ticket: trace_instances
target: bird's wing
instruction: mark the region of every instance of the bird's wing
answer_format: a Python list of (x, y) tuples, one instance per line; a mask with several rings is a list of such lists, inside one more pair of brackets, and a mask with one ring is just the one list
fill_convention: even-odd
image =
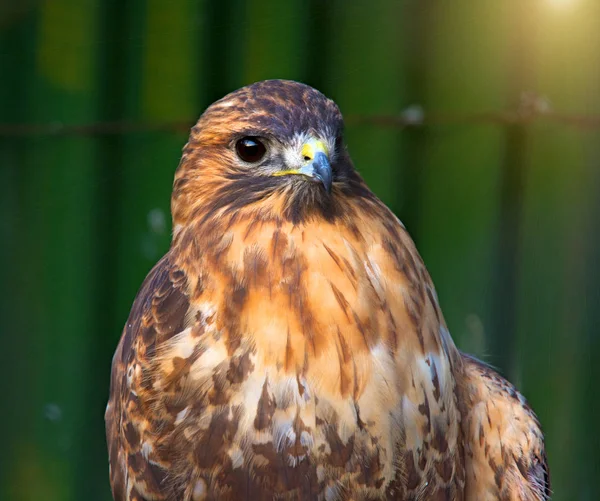
[[(106, 410), (106, 432), (109, 451), (110, 477), (113, 496), (116, 501), (132, 501), (159, 500), (167, 498), (165, 476), (167, 471), (163, 467), (157, 445), (145, 431), (154, 427), (157, 423), (148, 423), (147, 407), (152, 401), (152, 387), (143, 383), (151, 380), (145, 373), (151, 366), (157, 346), (184, 329), (186, 314), (189, 308), (186, 277), (183, 271), (172, 264), (167, 253), (149, 273), (136, 298), (113, 360), (109, 403)], [(161, 414), (153, 411), (152, 415), (159, 419)]]
[(463, 433), (465, 441), (466, 499), (521, 501), (544, 501), (550, 499), (550, 481), (542, 431), (536, 416), (523, 397), (510, 383), (488, 366), (470, 356), (462, 354), (464, 372), (459, 383)]

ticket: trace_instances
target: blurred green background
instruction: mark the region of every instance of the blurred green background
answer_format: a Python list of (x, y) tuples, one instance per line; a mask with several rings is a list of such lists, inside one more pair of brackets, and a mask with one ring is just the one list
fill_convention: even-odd
[(523, 391), (540, 417), (546, 436), (555, 500), (600, 500), (600, 407), (596, 388), (600, 383), (600, 120), (592, 117), (600, 112), (600, 1), (596, 0), (312, 0), (308, 1), (0, 0), (0, 321), (3, 447), (0, 456), (0, 499), (12, 501), (105, 500), (110, 499), (103, 418), (108, 389), (110, 361), (135, 294), (146, 273), (169, 246), (170, 236), (169, 202), (172, 179), (188, 129), (208, 104), (235, 88), (265, 78), (290, 78), (310, 83), (337, 101), (347, 119), (347, 141), (356, 165), (376, 193), (399, 215), (413, 235), (437, 286), (445, 316), (458, 345), (499, 368)]

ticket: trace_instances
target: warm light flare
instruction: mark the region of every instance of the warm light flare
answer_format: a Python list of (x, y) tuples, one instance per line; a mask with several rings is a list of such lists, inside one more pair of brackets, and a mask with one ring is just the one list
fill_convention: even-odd
[(547, 0), (550, 5), (554, 7), (563, 9), (564, 8), (571, 8), (577, 4), (579, 0)]

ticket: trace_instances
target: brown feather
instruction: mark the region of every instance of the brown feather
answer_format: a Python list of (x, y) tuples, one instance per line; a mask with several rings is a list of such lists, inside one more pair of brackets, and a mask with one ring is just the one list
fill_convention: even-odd
[(460, 388), (467, 462), (466, 499), (516, 501), (544, 501), (550, 499), (550, 481), (542, 431), (536, 416), (523, 397), (513, 386), (488, 366), (468, 355), (463, 355), (464, 369), (461, 373), (459, 388)]
[[(176, 174), (172, 202), (174, 237), (170, 251), (149, 274), (136, 299), (113, 362), (111, 394), (106, 416), (113, 493), (116, 500), (258, 500), (262, 499), (391, 500), (463, 500), (473, 486), (468, 477), (477, 467), (465, 450), (472, 451), (468, 426), (463, 421), (481, 418), (471, 413), (479, 394), (494, 401), (483, 380), (473, 377), (446, 329), (431, 279), (410, 237), (398, 219), (373, 195), (355, 170), (341, 140), (342, 120), (336, 105), (312, 88), (294, 82), (268, 81), (243, 88), (211, 106), (194, 127)], [(282, 148), (292, 149), (309, 134), (329, 143), (333, 178), (331, 193), (299, 176), (276, 177), (268, 174), (287, 160)], [(233, 145), (244, 134), (271, 140), (272, 156), (261, 165), (247, 166), (236, 157)], [(544, 466), (521, 461), (518, 465), (535, 484)], [(517, 445), (529, 435), (517, 433), (512, 439)]]

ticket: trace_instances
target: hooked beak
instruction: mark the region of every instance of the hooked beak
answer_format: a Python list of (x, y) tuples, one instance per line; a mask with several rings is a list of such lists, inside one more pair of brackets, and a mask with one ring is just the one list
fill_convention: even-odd
[(325, 142), (312, 138), (303, 145), (301, 153), (305, 163), (300, 169), (281, 171), (274, 175), (289, 175), (296, 174), (303, 175), (320, 182), (323, 186), (328, 194), (331, 193), (333, 179), (331, 166), (329, 160), (328, 153), (328, 149)]
[(331, 193), (332, 181), (332, 170), (327, 155), (320, 151), (315, 154), (313, 159), (299, 170), (299, 173), (317, 180), (321, 182), (328, 194)]

